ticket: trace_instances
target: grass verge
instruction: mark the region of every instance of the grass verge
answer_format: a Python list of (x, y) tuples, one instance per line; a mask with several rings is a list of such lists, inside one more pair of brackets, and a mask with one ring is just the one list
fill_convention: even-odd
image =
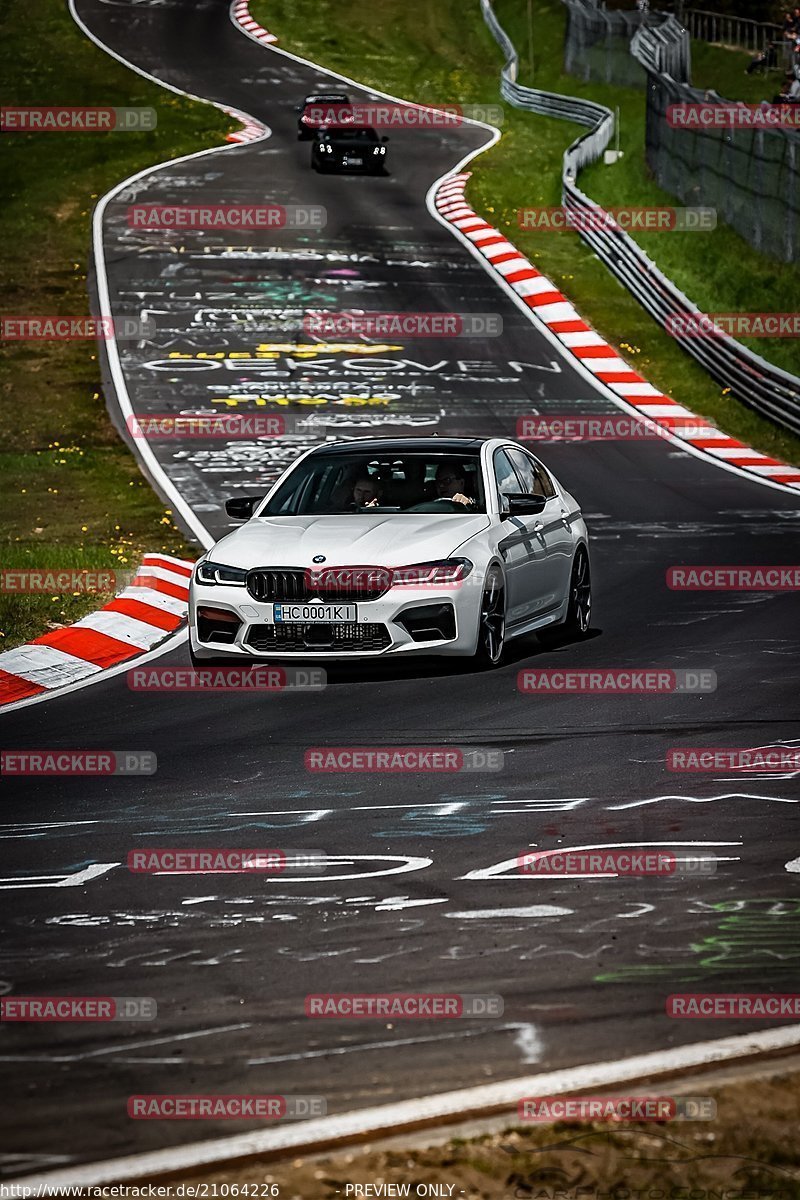
[[(532, 116), (506, 107), (502, 140), (473, 163), (468, 195), (475, 208), (499, 227), (575, 303), (581, 313), (655, 385), (740, 439), (788, 462), (800, 462), (800, 439), (772, 424), (728, 395), (664, 333), (573, 232), (547, 233), (519, 229), (516, 213), (520, 207), (559, 205), (562, 152), (581, 130), (570, 123)], [(429, 103), (497, 104), (500, 54), (481, 18), (479, 7), (446, 0), (431, 6), (410, 6), (399, 0), (384, 0), (381, 10), (383, 27), (392, 28), (392, 38), (375, 38), (374, 13), (356, 0), (340, 0), (333, 22), (329, 8), (312, 0), (252, 0), (251, 12), (293, 52), (392, 94)], [(733, 232), (723, 227), (710, 234), (653, 233), (639, 237), (641, 245), (699, 306), (714, 311), (793, 311), (800, 288), (800, 270), (761, 257)], [(623, 159), (613, 167), (594, 166), (580, 177), (584, 188), (601, 203), (657, 205), (675, 203), (647, 177), (643, 156), (644, 97), (641, 91), (586, 84), (562, 73), (564, 10), (558, 0), (533, 0), (537, 87), (584, 95), (621, 108)], [(497, 13), (522, 53), (521, 80), (526, 83), (527, 7), (524, 0), (497, 0)], [(751, 343), (758, 352), (791, 369), (800, 370), (800, 350), (774, 339)]]
[[(5, 281), (4, 314), (88, 315), (86, 280), (92, 209), (96, 200), (116, 183), (150, 164), (219, 144), (233, 124), (217, 109), (175, 96), (126, 69), (83, 36), (60, 0), (18, 0), (5, 8), (0, 26), (0, 65), (5, 79), (5, 106), (127, 106), (156, 108), (158, 125), (152, 132), (77, 132), (3, 133), (1, 194), (4, 222), (0, 261)], [(131, 568), (145, 550), (193, 555), (171, 517), (143, 479), (130, 452), (113, 429), (102, 398), (96, 348), (92, 342), (4, 342), (0, 348), (0, 498), (1, 569), (44, 568)], [(8, 648), (60, 624), (68, 624), (108, 599), (107, 595), (0, 595), (0, 649)]]
[[(522, 1126), (511, 1122), (503, 1131), (426, 1147), (424, 1133), (408, 1138), (408, 1146), (344, 1151), (315, 1159), (297, 1158), (287, 1163), (260, 1163), (199, 1174), (182, 1182), (208, 1185), (208, 1194), (224, 1194), (222, 1184), (257, 1186), (259, 1195), (275, 1194), (286, 1200), (341, 1200), (356, 1196), (426, 1195), (417, 1185), (438, 1185), (456, 1200), (701, 1200), (800, 1200), (800, 1159), (790, 1134), (791, 1114), (800, 1103), (800, 1076), (793, 1074), (711, 1088), (698, 1084), (691, 1095), (709, 1095), (717, 1104), (717, 1119), (692, 1122), (633, 1124), (559, 1122), (555, 1124)], [(629, 1088), (631, 1095), (669, 1094), (669, 1087)], [(356, 1185), (371, 1185), (370, 1190), (354, 1191)]]

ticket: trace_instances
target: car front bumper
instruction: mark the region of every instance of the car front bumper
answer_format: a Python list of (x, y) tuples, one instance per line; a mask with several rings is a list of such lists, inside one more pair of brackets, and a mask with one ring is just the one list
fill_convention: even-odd
[[(475, 653), (481, 590), (469, 576), (459, 587), (431, 587), (395, 586), (380, 598), (367, 601), (352, 600), (356, 607), (356, 621), (338, 622), (326, 627), (291, 623), (290, 647), (278, 644), (270, 631), (283, 628), (282, 638), (290, 627), (274, 624), (273, 603), (255, 600), (244, 587), (223, 585), (205, 586), (192, 580), (189, 601), (190, 644), (197, 659), (242, 658), (269, 661), (307, 658), (362, 659), (399, 655), (467, 655)], [(226, 621), (206, 617), (203, 610), (215, 610), (235, 619)], [(436, 629), (447, 636), (429, 636)], [(220, 629), (225, 640), (215, 636)]]

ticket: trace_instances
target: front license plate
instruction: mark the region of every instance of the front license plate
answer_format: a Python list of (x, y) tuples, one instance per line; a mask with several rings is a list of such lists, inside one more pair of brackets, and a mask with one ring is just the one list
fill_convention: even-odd
[(351, 166), (363, 166), (363, 159), (360, 157), (347, 157), (347, 155), (344, 159), (344, 165)]
[(273, 615), (274, 623), (324, 624), (337, 623), (351, 623), (357, 621), (357, 606), (353, 604), (327, 604), (323, 603), (293, 604), (273, 604)]

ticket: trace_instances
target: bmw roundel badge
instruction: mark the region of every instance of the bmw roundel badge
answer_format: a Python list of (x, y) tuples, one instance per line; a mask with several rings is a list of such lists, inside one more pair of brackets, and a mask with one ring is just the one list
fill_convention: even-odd
[(313, 563), (317, 564), (318, 563), (322, 563), (326, 561), (326, 556), (322, 555), (317, 555), (312, 558)]

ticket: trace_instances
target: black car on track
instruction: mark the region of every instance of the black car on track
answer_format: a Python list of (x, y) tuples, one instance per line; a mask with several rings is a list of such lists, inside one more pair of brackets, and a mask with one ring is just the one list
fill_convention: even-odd
[(311, 164), (314, 169), (321, 172), (339, 171), (381, 174), (385, 170), (387, 136), (379, 137), (374, 128), (366, 126), (329, 127), (316, 131), (311, 151)]
[(351, 102), (348, 94), (341, 92), (310, 93), (299, 105), (295, 106), (295, 111), (298, 115), (297, 127), (299, 140), (309, 140), (322, 125), (335, 121), (337, 123), (347, 123), (347, 114), (345, 106), (349, 106)]

